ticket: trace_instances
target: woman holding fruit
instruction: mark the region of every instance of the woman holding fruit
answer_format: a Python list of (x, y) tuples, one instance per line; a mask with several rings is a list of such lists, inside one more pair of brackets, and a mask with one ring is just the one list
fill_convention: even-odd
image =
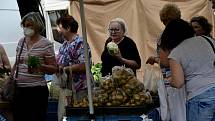
[[(14, 121), (46, 121), (46, 113), (48, 101), (48, 95), (49, 95), (47, 86), (46, 82), (44, 78), (45, 73), (50, 74), (54, 74), (57, 70), (54, 49), (53, 44), (47, 39), (40, 34), (44, 31), (44, 24), (41, 18), (40, 13), (36, 12), (31, 12), (26, 15), (22, 18), (21, 24), (25, 36), (19, 40), (18, 45), (16, 51), (16, 61), (12, 69), (12, 73), (16, 79), (16, 88), (13, 106), (14, 116)], [(19, 76), (15, 76), (17, 72)]]
[(104, 50), (102, 53), (101, 57), (102, 63), (102, 68), (101, 70), (102, 76), (105, 76), (109, 74), (112, 74), (112, 68), (115, 66), (121, 66), (125, 65), (126, 67), (131, 68), (134, 72), (136, 75), (136, 70), (140, 68), (141, 66), (141, 58), (140, 58), (138, 50), (134, 41), (130, 38), (125, 35), (127, 31), (126, 25), (123, 19), (119, 18), (114, 18), (116, 19), (111, 20), (108, 27), (109, 27), (108, 30), (109, 38), (106, 40)]

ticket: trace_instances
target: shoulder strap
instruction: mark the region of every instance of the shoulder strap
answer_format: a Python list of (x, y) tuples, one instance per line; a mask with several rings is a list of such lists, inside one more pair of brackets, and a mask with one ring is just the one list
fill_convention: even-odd
[(209, 40), (210, 39), (205, 36), (201, 36), (204, 38), (208, 41), (212, 48), (215, 54), (215, 46), (214, 48), (213, 43)]
[[(210, 38), (205, 37), (207, 36), (201, 36), (206, 39), (211, 46), (213, 50), (213, 51), (215, 55), (215, 48), (213, 44), (209, 39)], [(213, 64), (214, 64), (215, 67), (215, 60)]]
[(20, 59), (20, 58), (23, 48), (25, 40), (25, 37), (24, 39), (21, 46), (18, 56), (16, 60), (16, 65), (15, 78), (19, 77), (18, 76), (18, 72), (19, 66), (18, 66)]

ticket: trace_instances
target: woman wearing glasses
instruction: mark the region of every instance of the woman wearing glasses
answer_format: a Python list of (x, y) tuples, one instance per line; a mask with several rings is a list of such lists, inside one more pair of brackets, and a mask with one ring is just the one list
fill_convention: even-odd
[[(105, 75), (111, 74), (113, 66), (121, 66), (125, 65), (125, 67), (131, 68), (134, 72), (136, 75), (136, 70), (140, 68), (141, 66), (141, 58), (140, 58), (138, 50), (134, 41), (130, 38), (125, 35), (127, 30), (126, 25), (123, 19), (119, 18), (115, 18), (109, 22), (109, 28), (108, 30), (109, 38), (106, 40), (104, 49), (101, 56), (102, 64), (102, 68), (101, 70), (102, 76), (107, 76)], [(118, 45), (118, 50), (116, 53), (112, 54), (109, 53), (107, 46), (109, 42), (112, 42)]]

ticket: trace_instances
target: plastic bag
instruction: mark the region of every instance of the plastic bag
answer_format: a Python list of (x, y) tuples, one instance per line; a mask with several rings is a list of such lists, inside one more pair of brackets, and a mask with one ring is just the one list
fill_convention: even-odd
[(160, 104), (160, 114), (162, 121), (170, 121), (170, 113), (168, 101), (167, 97), (167, 93), (166, 88), (164, 82), (164, 80), (162, 79), (158, 81), (157, 84), (158, 88), (158, 92)]
[(53, 83), (57, 84), (58, 85), (62, 88), (65, 88), (67, 85), (67, 79), (68, 77), (66, 73), (65, 74), (65, 70), (62, 74), (60, 73), (53, 74)]
[(144, 77), (143, 81), (145, 88), (146, 89), (153, 92), (157, 92), (157, 81), (162, 79), (162, 73), (159, 67), (154, 65), (146, 64), (144, 73)]
[(186, 108), (185, 103), (186, 105), (186, 99), (185, 86), (179, 89), (172, 87), (168, 84), (170, 82), (167, 80), (159, 80), (158, 83), (158, 91), (160, 103), (160, 107), (161, 117), (162, 121), (170, 121), (170, 118), (173, 121), (186, 121)]
[(178, 89), (170, 86), (166, 86), (167, 94), (168, 101), (170, 113), (171, 120), (174, 121), (186, 121), (186, 99), (185, 86), (181, 87), (183, 88)]
[(63, 117), (64, 115), (65, 117), (65, 106), (70, 105), (72, 105), (72, 90), (66, 89), (62, 89), (61, 87), (60, 91), (58, 103), (58, 121), (62, 121)]

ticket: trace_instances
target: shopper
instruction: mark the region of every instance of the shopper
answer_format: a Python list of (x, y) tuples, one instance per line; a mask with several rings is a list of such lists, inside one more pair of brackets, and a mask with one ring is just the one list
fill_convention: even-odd
[[(57, 21), (57, 29), (60, 34), (64, 37), (64, 41), (62, 45), (59, 49), (59, 52), (57, 56), (57, 62), (59, 66), (59, 73), (61, 73), (63, 68), (67, 73), (68, 71), (67, 76), (68, 77), (67, 82), (67, 89), (73, 90), (73, 97), (77, 100), (82, 100), (82, 99), (87, 97), (87, 86), (86, 71), (85, 62), (84, 45), (84, 41), (82, 37), (77, 33), (78, 29), (78, 22), (71, 16), (66, 16), (64, 17), (60, 17)], [(59, 114), (58, 117), (61, 121), (65, 112), (65, 108), (66, 104), (60, 104), (58, 111)], [(90, 62), (89, 62), (91, 65), (91, 53), (89, 45), (88, 48), (88, 55)]]
[[(185, 104), (185, 92), (184, 88), (180, 89), (177, 89), (169, 85), (169, 82), (171, 82), (171, 72), (169, 67), (165, 66), (163, 62), (162, 63), (162, 58), (168, 57), (167, 56), (167, 55), (162, 53), (162, 51), (160, 51), (160, 43), (161, 41), (159, 37), (157, 45), (157, 56), (153, 56), (149, 57), (146, 63), (149, 64), (159, 63), (160, 65), (161, 70), (163, 74), (163, 80), (165, 85), (165, 89), (167, 92), (167, 93), (168, 96), (166, 101), (163, 102), (166, 102), (167, 100), (167, 103), (161, 105), (166, 105), (167, 109), (162, 107), (160, 108), (161, 116), (162, 120), (169, 120), (171, 119), (173, 121), (186, 121), (186, 116), (185, 109), (186, 111)], [(167, 26), (170, 21), (181, 18), (181, 12), (179, 8), (176, 4), (165, 4), (159, 13), (161, 22), (166, 26)], [(165, 96), (166, 94), (162, 94), (158, 96)], [(170, 115), (170, 119), (169, 119), (168, 115)]]
[[(23, 27), (24, 34), (25, 36), (20, 39), (16, 51), (16, 56), (17, 58), (13, 68), (13, 72), (18, 68), (17, 72), (18, 76), (16, 80), (16, 87), (14, 103), (14, 121), (46, 121), (46, 114), (48, 102), (48, 95), (49, 97), (48, 88), (46, 82), (44, 78), (45, 73), (52, 74), (56, 72), (57, 68), (55, 58), (54, 47), (52, 43), (47, 39), (40, 34), (44, 29), (45, 26), (43, 22), (39, 13), (37, 12), (31, 12), (24, 16), (21, 22), (21, 26)], [(38, 58), (38, 65), (33, 68), (30, 68), (30, 63), (34, 63)], [(30, 57), (34, 57), (35, 60), (30, 62)]]
[(195, 35), (198, 36), (205, 35), (211, 37), (212, 25), (208, 22), (207, 18), (206, 18), (203, 16), (198, 16), (191, 18), (190, 23), (193, 28), (195, 32)]

